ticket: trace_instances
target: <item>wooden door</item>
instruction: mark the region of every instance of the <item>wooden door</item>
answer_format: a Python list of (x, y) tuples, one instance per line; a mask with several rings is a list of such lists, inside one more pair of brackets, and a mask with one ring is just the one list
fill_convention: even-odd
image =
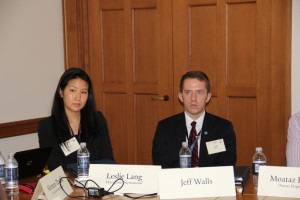
[(110, 1), (112, 0), (91, 0), (88, 5), (89, 31), (89, 46), (90, 64), (89, 71), (94, 85), (94, 89), (98, 108), (103, 111), (108, 121), (110, 133), (114, 150), (114, 155), (118, 163), (147, 164), (152, 164), (152, 141), (157, 123), (161, 119), (173, 113), (173, 100), (168, 100), (168, 98), (173, 99), (172, 43), (172, 11), (171, 0), (158, 1), (154, 0)]
[[(175, 97), (179, 90), (180, 76), (188, 70), (199, 69), (204, 71), (209, 75), (212, 85), (213, 98), (208, 106), (207, 111), (232, 121), (237, 135), (238, 165), (250, 165), (255, 146), (262, 146), (267, 156), (268, 164), (277, 165), (285, 165), (285, 150), (288, 119), (290, 115), (291, 95), (290, 90), (291, 0), (152, 0), (64, 0), (65, 55), (67, 67), (80, 66), (90, 72), (94, 85), (98, 108), (103, 111), (108, 121), (116, 160), (121, 163), (151, 164), (152, 140), (156, 125), (159, 119), (184, 110)], [(154, 101), (151, 97), (158, 97), (169, 94), (170, 101)]]
[[(251, 165), (252, 156), (256, 146), (262, 146), (268, 160), (268, 164), (277, 165), (285, 165), (285, 152), (287, 121), (290, 114), (290, 98), (289, 94), (290, 86), (290, 68), (289, 63), (290, 55), (289, 51), (290, 45), (290, 1), (270, 0), (183, 0), (173, 1), (174, 21), (174, 90), (178, 90), (180, 75), (189, 70), (202, 70), (206, 72), (211, 80), (213, 96), (207, 110), (212, 113), (231, 120), (233, 123), (237, 138), (237, 165)], [(183, 110), (181, 106), (175, 104), (175, 111)]]

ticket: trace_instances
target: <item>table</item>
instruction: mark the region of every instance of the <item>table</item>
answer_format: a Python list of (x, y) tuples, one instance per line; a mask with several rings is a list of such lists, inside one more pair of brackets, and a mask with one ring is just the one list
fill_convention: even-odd
[[(251, 175), (250, 175), (247, 180), (245, 185), (244, 194), (237, 194), (236, 199), (237, 200), (257, 200), (259, 199), (256, 194), (256, 191), (253, 186), (253, 183)], [(130, 200), (130, 198), (124, 197), (122, 196), (108, 195), (101, 198), (95, 198), (93, 199), (104, 200)], [(32, 195), (20, 190), (19, 195), (19, 200), (31, 200)], [(23, 179), (25, 180), (20, 180), (20, 183), (33, 182), (37, 182), (39, 178), (40, 177), (32, 177), (34, 178)], [(71, 196), (82, 195), (83, 193), (82, 189), (81, 189), (74, 187), (74, 191)], [(151, 198), (146, 198), (146, 200), (159, 200), (159, 197), (153, 197)], [(79, 198), (66, 198), (65, 200), (75, 200), (81, 199)], [(214, 198), (204, 198), (207, 200), (212, 200), (216, 198)], [(65, 174), (69, 177), (71, 175), (68, 173)], [(218, 200), (222, 200), (223, 199), (219, 197)], [(196, 198), (200, 200), (202, 198)], [(92, 199), (90, 198), (85, 198), (87, 199)], [(82, 199), (84, 199), (84, 198), (80, 198)]]

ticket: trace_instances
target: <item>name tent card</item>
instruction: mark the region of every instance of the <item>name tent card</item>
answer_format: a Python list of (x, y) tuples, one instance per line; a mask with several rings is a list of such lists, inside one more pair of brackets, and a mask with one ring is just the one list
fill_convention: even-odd
[(260, 196), (282, 197), (295, 198), (299, 198), (300, 200), (300, 168), (296, 167), (289, 167), (269, 166), (260, 166), (259, 169), (258, 192), (259, 197)]
[[(158, 193), (158, 176), (160, 169), (161, 171), (161, 166), (147, 165), (137, 165), (103, 164), (90, 164), (89, 179), (95, 181), (98, 185), (106, 190), (110, 188), (117, 179), (123, 179), (124, 183), (123, 187), (116, 193), (134, 193), (143, 194)], [(111, 191), (114, 191), (121, 187), (123, 183), (121, 181), (117, 181), (112, 188)], [(89, 182), (88, 187), (96, 187), (93, 183)]]
[(193, 168), (161, 169), (159, 176), (159, 189), (160, 199), (180, 199), (189, 198), (212, 197), (231, 197), (236, 196), (234, 174), (232, 166), (227, 166), (223, 167), (211, 167)]
[(69, 194), (73, 192), (73, 190), (67, 179), (62, 179), (61, 184), (65, 192), (62, 189), (60, 185), (60, 181), (61, 177), (66, 177), (66, 176), (61, 166), (60, 166), (47, 175), (40, 179), (39, 180), (31, 200), (36, 200), (40, 199), (49, 200), (63, 199), (68, 196), (65, 193)]

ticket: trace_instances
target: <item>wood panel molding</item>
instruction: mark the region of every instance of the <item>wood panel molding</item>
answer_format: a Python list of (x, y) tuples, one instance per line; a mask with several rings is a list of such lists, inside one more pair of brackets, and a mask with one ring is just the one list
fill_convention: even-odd
[(4, 138), (9, 137), (22, 135), (26, 134), (35, 133), (37, 132), (38, 123), (41, 122), (39, 121), (45, 118), (34, 118), (36, 119), (31, 119), (19, 121), (4, 123), (0, 124), (0, 138)]
[(65, 67), (67, 68), (74, 67), (78, 67), (83, 68), (88, 71), (87, 67), (89, 63), (89, 56), (88, 43), (88, 26), (87, 22), (88, 16), (87, 9), (88, 5), (88, 1), (80, 0), (63, 0), (62, 3), (63, 11), (62, 9), (63, 15), (64, 37), (64, 45)]

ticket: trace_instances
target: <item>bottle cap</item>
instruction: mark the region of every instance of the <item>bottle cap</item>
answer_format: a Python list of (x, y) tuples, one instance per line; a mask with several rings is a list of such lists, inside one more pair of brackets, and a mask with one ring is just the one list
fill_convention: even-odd
[(187, 147), (187, 145), (188, 147), (187, 142), (182, 142), (182, 146), (185, 147)]
[(258, 152), (262, 152), (262, 147), (256, 147), (256, 151)]

